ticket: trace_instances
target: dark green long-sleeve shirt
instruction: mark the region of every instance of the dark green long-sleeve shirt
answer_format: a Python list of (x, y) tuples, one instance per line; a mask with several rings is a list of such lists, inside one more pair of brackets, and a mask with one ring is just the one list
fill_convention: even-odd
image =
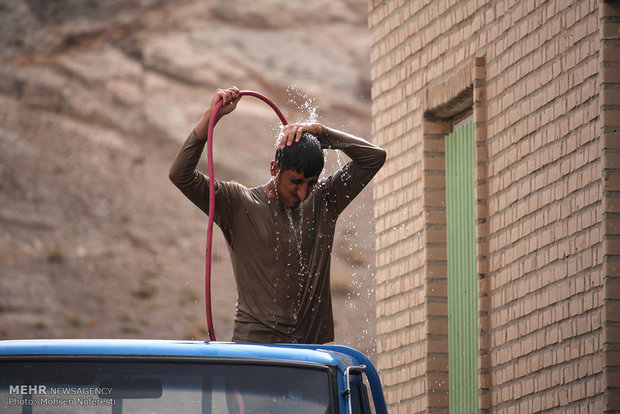
[[(360, 138), (325, 127), (325, 135), (319, 138), (323, 148), (340, 149), (351, 158), (350, 162), (327, 178), (320, 181), (299, 207), (291, 210), (268, 198), (262, 186), (249, 188), (235, 182), (215, 181), (215, 223), (220, 227), (227, 241), (237, 286), (238, 296), (233, 341), (267, 343), (324, 343), (333, 341), (334, 333), (330, 286), (330, 260), (337, 217), (384, 164), (386, 154), (384, 150)], [(170, 179), (190, 200), (207, 214), (209, 205), (208, 177), (195, 169), (207, 139), (200, 139), (192, 132), (180, 150), (170, 169)]]

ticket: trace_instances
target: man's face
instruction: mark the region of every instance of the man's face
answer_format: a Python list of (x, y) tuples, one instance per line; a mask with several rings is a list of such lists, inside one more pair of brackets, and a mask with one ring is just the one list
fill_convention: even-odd
[(275, 176), (275, 183), (280, 203), (281, 202), (286, 208), (295, 208), (309, 196), (318, 180), (318, 175), (316, 176), (306, 178), (302, 172), (298, 172), (294, 170), (277, 170)]

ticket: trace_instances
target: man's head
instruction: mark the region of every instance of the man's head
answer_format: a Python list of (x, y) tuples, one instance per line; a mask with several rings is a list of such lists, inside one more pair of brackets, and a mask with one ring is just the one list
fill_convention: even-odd
[(308, 132), (304, 132), (299, 141), (283, 148), (276, 149), (275, 159), (271, 164), (271, 174), (275, 179), (275, 186), (278, 199), (285, 207), (292, 208), (296, 207), (308, 197), (317, 181), (324, 165), (324, 158), (320, 143), (317, 138)]

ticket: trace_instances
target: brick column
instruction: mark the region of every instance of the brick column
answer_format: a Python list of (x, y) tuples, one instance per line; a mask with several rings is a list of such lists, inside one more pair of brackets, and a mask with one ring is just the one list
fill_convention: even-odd
[(424, 119), (423, 124), (423, 152), (424, 166), (423, 171), (424, 193), (423, 197), (425, 266), (424, 270), (425, 278), (426, 334), (425, 367), (426, 386), (425, 390), (428, 412), (448, 412), (449, 407), (448, 384), (448, 321), (447, 248), (445, 169), (445, 136), (452, 131), (452, 125), (446, 122)]
[(479, 409), (481, 413), (489, 413), (491, 408), (490, 345), (489, 337), (490, 327), (489, 263), (488, 259), (489, 251), (488, 230), (488, 185), (487, 178), (488, 170), (487, 166), (488, 156), (487, 140), (486, 81), (485, 57), (475, 57), (474, 63), (473, 113), (475, 128), (476, 155), (476, 200), (477, 206), (476, 211), (477, 255), (479, 299), (479, 357), (478, 362), (480, 391), (479, 396)]
[(600, 119), (603, 154), (603, 212), (604, 232), (603, 239), (604, 261), (604, 325), (603, 352), (605, 400), (605, 412), (617, 412), (620, 408), (620, 3), (602, 2), (600, 10), (601, 49), (600, 60), (601, 64)]

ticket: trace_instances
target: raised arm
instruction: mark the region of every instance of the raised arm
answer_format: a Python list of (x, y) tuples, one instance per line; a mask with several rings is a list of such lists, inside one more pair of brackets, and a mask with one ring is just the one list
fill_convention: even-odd
[(239, 91), (236, 87), (225, 89), (217, 89), (209, 106), (182, 146), (171, 166), (169, 172), (169, 179), (182, 191), (184, 195), (205, 212), (208, 212), (208, 180), (207, 176), (196, 169), (199, 160), (205, 145), (207, 138), (209, 120), (217, 103), (222, 99), (224, 104), (220, 107), (216, 119), (216, 123), (223, 116), (231, 112), (235, 109), (240, 98)]
[(369, 142), (362, 138), (316, 123), (301, 123), (299, 124), (290, 124), (284, 127), (278, 145), (281, 148), (292, 145), (294, 142), (298, 142), (303, 132), (308, 132), (317, 137), (321, 144), (323, 149), (336, 149), (341, 150), (348, 156), (357, 167), (374, 171), (372, 176), (380, 169), (384, 162), (386, 157), (386, 152), (381, 148)]
[(200, 138), (207, 139), (208, 125), (213, 111), (217, 103), (223, 99), (223, 103), (218, 112), (215, 122), (217, 123), (221, 118), (234, 110), (238, 102), (241, 98), (238, 87), (232, 87), (225, 89), (217, 89), (213, 97), (209, 106), (194, 129), (196, 136)]
[(352, 160), (350, 162), (327, 179), (325, 183), (328, 189), (329, 197), (337, 206), (338, 212), (342, 211), (348, 204), (368, 183), (384, 164), (386, 157), (385, 150), (359, 137), (319, 124), (291, 124), (284, 127), (279, 143), (280, 147), (291, 145), (298, 141), (303, 132), (308, 132), (316, 136), (324, 149), (334, 149), (341, 150)]

